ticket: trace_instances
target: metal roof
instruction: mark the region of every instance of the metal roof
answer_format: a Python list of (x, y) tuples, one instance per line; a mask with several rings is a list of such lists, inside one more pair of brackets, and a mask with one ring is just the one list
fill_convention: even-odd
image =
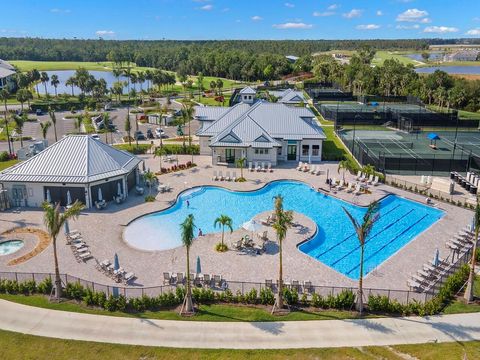
[(119, 150), (87, 135), (69, 135), (60, 140), (26, 161), (6, 169), (0, 173), (0, 182), (30, 182), (53, 183), (88, 183), (116, 176), (127, 174), (141, 162), (139, 158), (127, 152)]
[(15, 74), (16, 72), (7, 68), (1, 67), (0, 68), (0, 78), (5, 78)]
[(9, 63), (4, 60), (0, 59), (0, 68), (4, 68), (15, 71), (15, 67)]
[(196, 106), (194, 107), (195, 113), (195, 118), (201, 121), (209, 121), (216, 120), (223, 115), (230, 109), (229, 107), (211, 106)]
[(285, 90), (269, 91), (270, 94), (278, 98), (278, 102), (285, 103), (304, 103), (306, 102), (303, 94), (301, 91), (297, 91), (292, 89), (287, 89)]
[(249, 86), (248, 86), (239, 91), (239, 95), (240, 94), (255, 95), (256, 94), (256, 90), (255, 90)]
[[(198, 136), (212, 136), (211, 146), (237, 146), (270, 147), (279, 146), (278, 139), (292, 140), (311, 139), (325, 139), (326, 137), (322, 129), (315, 120), (315, 116), (309, 109), (302, 107), (291, 107), (281, 103), (271, 103), (259, 101), (250, 106), (242, 103), (236, 105), (226, 114), (204, 129), (199, 129)], [(264, 141), (256, 141), (263, 136)]]

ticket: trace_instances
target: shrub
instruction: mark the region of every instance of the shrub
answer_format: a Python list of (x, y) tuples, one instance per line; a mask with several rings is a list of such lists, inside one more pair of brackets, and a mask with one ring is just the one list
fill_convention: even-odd
[(247, 304), (257, 304), (259, 300), (257, 290), (254, 288), (252, 288), (249, 292), (245, 294), (244, 299)]
[(47, 277), (49, 278), (45, 278), (42, 282), (39, 283), (37, 287), (37, 291), (42, 294), (49, 294), (51, 293), (53, 288), (53, 284), (51, 278)]
[(266, 305), (273, 305), (275, 301), (275, 299), (273, 291), (269, 288), (262, 288), (260, 291), (259, 296), (259, 300), (261, 304)]
[(155, 200), (155, 196), (151, 195), (147, 195), (146, 197), (145, 195), (145, 202), (154, 202)]
[(285, 301), (288, 305), (297, 305), (299, 300), (299, 298), (298, 293), (296, 289), (291, 290), (291, 289), (284, 287), (283, 290), (283, 294)]
[(228, 246), (226, 244), (218, 243), (215, 246), (215, 250), (218, 252), (224, 252), (228, 251)]
[(7, 151), (4, 151), (0, 152), (0, 162), (4, 162), (10, 160), (10, 157), (8, 152)]
[(66, 298), (77, 300), (82, 300), (85, 294), (85, 290), (83, 286), (79, 283), (78, 282), (74, 283), (67, 283), (64, 293)]

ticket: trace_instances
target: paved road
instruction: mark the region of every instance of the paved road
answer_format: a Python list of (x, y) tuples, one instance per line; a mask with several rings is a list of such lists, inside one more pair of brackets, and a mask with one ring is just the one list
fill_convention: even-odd
[(255, 323), (239, 322), (213, 322), (167, 321), (114, 317), (82, 314), (36, 308), (0, 300), (0, 329), (35, 335), (58, 338), (123, 344), (188, 348), (229, 348), (242, 349), (311, 348), (357, 346), (379, 346), (403, 344), (480, 340), (480, 313), (437, 316), (426, 318), (415, 317), (403, 318), (387, 318), (363, 320), (335, 320), (288, 322), (259, 322)]

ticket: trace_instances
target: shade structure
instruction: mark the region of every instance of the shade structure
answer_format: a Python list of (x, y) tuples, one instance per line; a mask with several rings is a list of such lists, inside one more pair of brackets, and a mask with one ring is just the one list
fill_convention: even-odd
[(48, 188), (46, 191), (46, 202), (51, 203), (51, 196), (50, 191)]
[(439, 134), (438, 136), (436, 133), (429, 133), (427, 136), (428, 139), (431, 140), (440, 140)]
[(98, 191), (98, 200), (99, 202), (103, 201), (103, 197), (101, 188), (99, 186)]
[(262, 225), (252, 219), (244, 223), (243, 222), (242, 228), (243, 228), (248, 231), (254, 232), (260, 230), (262, 227)]
[(121, 183), (119, 181), (117, 184), (117, 195), (118, 197), (122, 197)]
[(435, 252), (434, 258), (433, 260), (433, 264), (435, 267), (439, 265), (440, 260), (439, 255), (439, 249), (437, 248)]
[(64, 232), (67, 236), (70, 233), (69, 224), (68, 220), (65, 220), (64, 225)]
[(202, 273), (200, 258), (201, 257), (197, 256), (196, 269), (196, 273), (198, 274)]
[(72, 204), (72, 201), (70, 192), (68, 189), (67, 194), (67, 206)]

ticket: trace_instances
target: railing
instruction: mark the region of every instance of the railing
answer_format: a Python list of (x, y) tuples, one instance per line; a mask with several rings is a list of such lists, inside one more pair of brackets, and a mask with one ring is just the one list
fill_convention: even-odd
[[(163, 285), (147, 287), (130, 287), (100, 284), (93, 281), (86, 280), (67, 274), (61, 274), (61, 279), (64, 286), (69, 283), (77, 283), (96, 292), (104, 292), (107, 296), (112, 295), (122, 295), (128, 298), (140, 297), (144, 295), (151, 297), (157, 296), (170, 291), (175, 291), (177, 285)], [(369, 295), (379, 295), (386, 296), (390, 299), (394, 299), (403, 304), (407, 304), (413, 301), (421, 302), (425, 302), (431, 299), (435, 295), (432, 293), (421, 293), (409, 290), (365, 288), (363, 290), (365, 303), (368, 299)], [(222, 286), (209, 286), (214, 292), (223, 292), (229, 289), (234, 295), (238, 293), (244, 295), (254, 289), (259, 293), (263, 289), (270, 287), (275, 294), (279, 288), (274, 284), (268, 287), (265, 283), (251, 282), (229, 281), (224, 281)], [(357, 288), (355, 287), (304, 285), (294, 286), (290, 284), (284, 284), (285, 287), (294, 288), (301, 294), (305, 293), (310, 300), (314, 293), (326, 298), (328, 295), (335, 296), (346, 290), (356, 292)], [(48, 278), (53, 281), (54, 277), (54, 273), (14, 272), (0, 272), (0, 279), (13, 280), (20, 282), (32, 280), (38, 283)]]

